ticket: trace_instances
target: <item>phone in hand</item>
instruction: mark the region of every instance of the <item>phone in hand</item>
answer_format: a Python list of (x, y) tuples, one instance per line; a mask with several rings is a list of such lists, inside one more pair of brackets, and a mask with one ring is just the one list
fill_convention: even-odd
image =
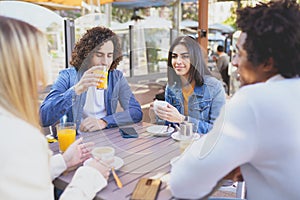
[(134, 128), (130, 127), (122, 127), (124, 128), (120, 128), (119, 130), (123, 138), (137, 138), (138, 136), (138, 134)]
[(144, 199), (151, 200), (155, 200), (159, 191), (161, 184), (161, 180), (159, 179), (153, 179), (145, 178), (141, 178), (137, 184), (130, 199), (133, 200), (139, 200)]

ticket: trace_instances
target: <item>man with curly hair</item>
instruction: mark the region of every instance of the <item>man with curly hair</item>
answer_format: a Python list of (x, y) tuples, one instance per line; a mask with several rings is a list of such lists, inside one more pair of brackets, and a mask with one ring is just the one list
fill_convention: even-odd
[(261, 3), (253, 7), (247, 7), (238, 11), (237, 25), (242, 31), (237, 43), (238, 52), (232, 63), (238, 67), (242, 87), (223, 108), (210, 133), (197, 140), (185, 151), (181, 157), (172, 163), (170, 183), (172, 193), (175, 197), (187, 199), (201, 198), (209, 194), (223, 177), (239, 166), (246, 185), (246, 196), (248, 200), (255, 199), (265, 199), (280, 200), (284, 199), (295, 200), (300, 199), (299, 187), (300, 183), (300, 161), (299, 157), (300, 147), (300, 120), (300, 77), (300, 6), (293, 0), (278, 0), (267, 3)]
[[(74, 66), (61, 71), (56, 81), (53, 85), (50, 92), (45, 99), (40, 108), (41, 125), (46, 126), (50, 126), (56, 124), (65, 114), (67, 117), (67, 121), (74, 121), (81, 132), (89, 132), (131, 123), (135, 123), (142, 120), (142, 112), (140, 104), (135, 98), (127, 82), (121, 71), (117, 70), (117, 66), (122, 59), (121, 49), (119, 40), (116, 34), (108, 28), (102, 27), (95, 27), (88, 30), (76, 44), (72, 53), (70, 64)], [(108, 72), (107, 89), (101, 90), (96, 88), (99, 82), (99, 75), (94, 71), (101, 69), (103, 66), (109, 69)], [(119, 102), (124, 111), (117, 112), (117, 106)]]

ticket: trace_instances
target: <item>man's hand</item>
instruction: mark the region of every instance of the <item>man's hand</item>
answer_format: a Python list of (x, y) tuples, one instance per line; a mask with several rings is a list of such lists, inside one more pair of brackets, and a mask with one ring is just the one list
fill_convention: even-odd
[(97, 86), (99, 81), (100, 81), (100, 74), (94, 73), (95, 70), (99, 70), (103, 69), (99, 66), (96, 66), (92, 67), (86, 71), (85, 71), (83, 75), (79, 81), (74, 87), (74, 92), (75, 90), (76, 95), (79, 95), (84, 92), (87, 91), (88, 88), (92, 86)]
[(93, 117), (88, 117), (86, 118), (81, 122), (80, 127), (80, 131), (85, 132), (91, 132), (104, 129), (105, 127), (106, 129), (107, 124), (104, 120), (95, 118)]

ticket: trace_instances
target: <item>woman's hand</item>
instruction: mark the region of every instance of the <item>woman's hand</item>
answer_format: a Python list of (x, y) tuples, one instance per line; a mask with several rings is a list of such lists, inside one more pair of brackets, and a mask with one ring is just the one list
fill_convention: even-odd
[(158, 117), (164, 120), (166, 120), (170, 122), (179, 123), (180, 123), (184, 120), (184, 116), (181, 114), (179, 112), (175, 107), (170, 104), (169, 103), (166, 107), (160, 106), (157, 107), (156, 113)]
[(70, 168), (78, 165), (79, 164), (80, 164), (86, 160), (91, 157), (91, 151), (94, 145), (94, 143), (93, 142), (83, 143), (83, 138), (80, 138), (71, 144), (63, 154), (63, 157), (65, 161), (67, 168)]
[(104, 129), (105, 127), (106, 129), (107, 124), (104, 120), (95, 118), (93, 117), (88, 117), (86, 118), (81, 122), (80, 127), (80, 131), (85, 132), (91, 132)]
[(94, 168), (100, 172), (104, 177), (107, 180), (109, 176), (111, 167), (110, 167), (114, 160), (113, 159), (108, 161), (104, 161), (100, 160), (100, 161), (93, 158), (92, 160), (88, 160), (90, 161), (84, 164), (87, 166), (89, 166)]
[(98, 84), (98, 83), (100, 80), (101, 75), (96, 73), (92, 73), (96, 70), (100, 70), (103, 68), (100, 66), (94, 66), (92, 67), (86, 71), (85, 71), (83, 75), (79, 81), (74, 87), (74, 90), (77, 95), (79, 95), (87, 90), (89, 87), (94, 86), (96, 87)]

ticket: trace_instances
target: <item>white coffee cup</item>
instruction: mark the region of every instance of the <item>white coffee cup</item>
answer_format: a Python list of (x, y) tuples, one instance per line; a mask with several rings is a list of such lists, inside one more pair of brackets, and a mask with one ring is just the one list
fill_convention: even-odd
[(100, 147), (96, 147), (91, 151), (93, 152), (91, 152), (94, 158), (104, 160), (102, 161), (109, 160), (110, 160), (114, 158), (115, 153), (115, 149), (109, 146), (104, 146)]
[(153, 107), (155, 114), (157, 112), (158, 106), (165, 107), (167, 107), (168, 103), (168, 102), (160, 100), (155, 100), (153, 103)]

